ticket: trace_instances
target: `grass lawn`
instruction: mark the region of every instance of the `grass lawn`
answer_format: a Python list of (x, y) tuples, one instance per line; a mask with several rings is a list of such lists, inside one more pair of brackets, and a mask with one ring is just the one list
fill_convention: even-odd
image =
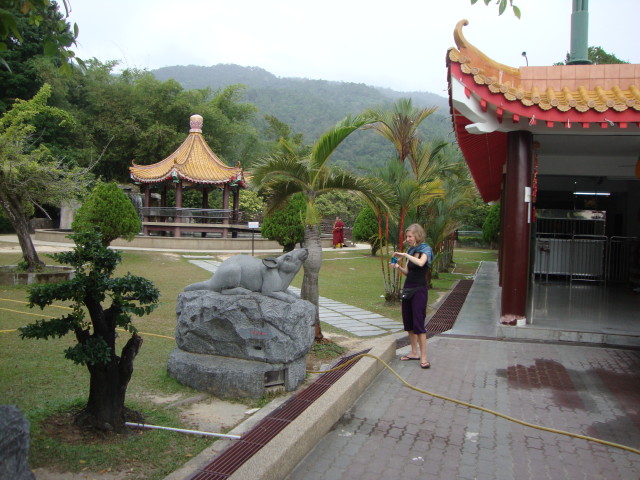
[[(109, 469), (131, 471), (134, 478), (159, 479), (176, 469), (211, 443), (210, 439), (154, 430), (113, 437), (105, 441), (71, 438), (51, 434), (52, 424), (69, 422), (69, 412), (82, 407), (88, 394), (89, 376), (85, 367), (75, 365), (63, 357), (63, 350), (75, 343), (72, 334), (59, 339), (41, 340), (21, 340), (14, 329), (40, 318), (49, 318), (64, 312), (65, 305), (31, 310), (26, 307), (27, 286), (0, 286), (0, 352), (3, 367), (0, 373), (0, 404), (16, 404), (31, 422), (31, 444), (30, 461), (32, 468), (42, 467), (71, 472), (85, 470), (98, 473)], [(188, 262), (182, 254), (124, 251), (118, 275), (128, 272), (151, 279), (161, 292), (160, 306), (150, 315), (133, 321), (145, 341), (134, 364), (135, 370), (127, 392), (127, 405), (144, 414), (148, 423), (178, 427), (182, 427), (179, 407), (168, 408), (153, 401), (154, 397), (181, 394), (187, 397), (200, 393), (181, 385), (167, 375), (166, 362), (175, 345), (173, 337), (176, 322), (175, 313), (176, 298), (186, 285), (210, 278), (210, 273)], [(346, 249), (325, 252), (320, 277), (320, 295), (362, 308), (400, 321), (400, 307), (384, 305), (380, 257), (371, 257), (363, 250)], [(475, 272), (480, 260), (495, 260), (496, 252), (468, 249), (455, 252), (457, 265), (453, 273), (442, 274), (434, 281), (435, 291), (446, 292), (455, 281)], [(0, 265), (14, 264), (20, 259), (20, 255), (0, 253)], [(301, 271), (291, 285), (299, 286), (303, 276)], [(323, 324), (323, 328), (329, 333), (333, 328)], [(127, 337), (123, 332), (119, 349)], [(435, 295), (430, 295), (430, 300), (435, 302)]]

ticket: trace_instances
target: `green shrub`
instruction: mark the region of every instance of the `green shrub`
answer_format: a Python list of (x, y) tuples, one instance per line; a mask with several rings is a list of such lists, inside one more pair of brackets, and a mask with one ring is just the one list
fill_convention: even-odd
[(306, 212), (306, 203), (304, 194), (299, 193), (292, 196), (285, 206), (269, 215), (265, 216), (261, 229), (261, 235), (265, 238), (276, 241), (283, 246), (283, 251), (287, 252), (293, 250), (296, 244), (304, 241), (304, 220)]
[(382, 246), (382, 242), (379, 236), (378, 225), (378, 221), (373, 210), (367, 206), (361, 210), (354, 223), (352, 232), (353, 240), (366, 242), (371, 245), (371, 255), (375, 256), (377, 252)]
[(141, 222), (135, 207), (129, 198), (114, 182), (108, 183), (99, 182), (76, 213), (72, 226), (73, 230), (77, 232), (98, 230), (102, 235), (103, 245), (108, 246), (114, 239), (122, 237), (130, 241), (141, 231)]

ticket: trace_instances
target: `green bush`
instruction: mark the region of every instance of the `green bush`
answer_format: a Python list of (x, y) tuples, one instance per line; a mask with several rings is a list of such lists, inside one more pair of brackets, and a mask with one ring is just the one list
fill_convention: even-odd
[(264, 219), (261, 228), (261, 235), (265, 238), (276, 241), (283, 246), (283, 251), (286, 252), (293, 250), (296, 244), (304, 241), (304, 220), (306, 212), (306, 200), (303, 194), (299, 193), (292, 196), (291, 198), (283, 208), (268, 215)]
[(483, 235), (483, 240), (491, 246), (498, 242), (500, 230), (500, 204), (495, 204), (491, 206), (491, 207), (482, 227)]
[(123, 237), (130, 241), (141, 231), (141, 222), (135, 207), (129, 198), (114, 182), (108, 183), (99, 182), (94, 188), (76, 213), (72, 226), (73, 230), (77, 232), (97, 230), (102, 234), (102, 240), (105, 246), (109, 245), (115, 238)]
[(376, 215), (370, 207), (367, 206), (361, 210), (354, 223), (352, 232), (353, 240), (366, 242), (371, 245), (371, 255), (375, 256), (377, 252), (382, 246), (382, 242), (379, 236), (378, 225), (378, 221)]

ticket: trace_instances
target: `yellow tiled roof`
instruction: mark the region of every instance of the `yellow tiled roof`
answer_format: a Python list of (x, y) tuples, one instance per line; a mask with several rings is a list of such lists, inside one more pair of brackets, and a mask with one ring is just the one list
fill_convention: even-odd
[(449, 60), (460, 64), (462, 72), (473, 76), (474, 82), (479, 85), (486, 85), (492, 93), (503, 95), (506, 100), (519, 102), (525, 106), (535, 105), (544, 110), (556, 109), (565, 112), (573, 109), (579, 112), (593, 111), (604, 112), (610, 109), (620, 112), (630, 109), (640, 112), (640, 64), (586, 65), (570, 65), (515, 68), (503, 65), (489, 58), (468, 42), (462, 34), (462, 28), (469, 23), (465, 19), (458, 23), (454, 32), (454, 37), (458, 50), (451, 48), (447, 51)]
[[(138, 165), (134, 163), (130, 168), (131, 176), (134, 180), (144, 183), (158, 183), (173, 177), (195, 183), (212, 184), (221, 184), (235, 180), (243, 181), (241, 166), (231, 167), (227, 166), (210, 148), (204, 139), (201, 132), (202, 118), (197, 116), (193, 116), (189, 135), (177, 150), (160, 162), (150, 165)], [(199, 125), (197, 119), (194, 128), (194, 118), (199, 117)]]

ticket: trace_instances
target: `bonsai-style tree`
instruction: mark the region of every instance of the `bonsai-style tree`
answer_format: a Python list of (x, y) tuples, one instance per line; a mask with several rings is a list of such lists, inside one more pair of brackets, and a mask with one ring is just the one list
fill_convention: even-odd
[[(77, 364), (86, 365), (90, 375), (90, 387), (87, 405), (76, 417), (76, 424), (108, 431), (122, 431), (125, 427), (125, 393), (133, 372), (133, 362), (141, 347), (142, 340), (132, 322), (132, 317), (150, 314), (158, 304), (159, 292), (149, 280), (129, 274), (118, 278), (111, 278), (121, 259), (121, 253), (106, 247), (99, 232), (84, 231), (69, 236), (76, 242), (73, 251), (50, 255), (58, 261), (74, 267), (75, 275), (73, 279), (58, 284), (39, 284), (30, 288), (28, 296), (30, 307), (38, 306), (42, 309), (56, 301), (72, 301), (72, 311), (68, 315), (35, 322), (19, 329), (22, 338), (47, 339), (73, 333), (78, 343), (65, 350), (65, 357)], [(116, 327), (131, 335), (118, 356), (116, 352)], [(107, 308), (102, 304), (108, 299), (112, 302)]]
[(304, 242), (304, 225), (303, 221), (306, 214), (306, 202), (303, 194), (297, 193), (292, 196), (281, 209), (274, 211), (265, 217), (261, 229), (261, 235), (270, 240), (276, 240), (279, 244), (283, 246), (283, 251), (288, 252), (294, 249), (296, 244)]
[(102, 235), (102, 242), (106, 247), (115, 239), (122, 237), (130, 241), (140, 232), (141, 224), (137, 211), (128, 196), (119, 188), (115, 182), (107, 183), (99, 182), (76, 213), (71, 227), (75, 232), (97, 229)]

